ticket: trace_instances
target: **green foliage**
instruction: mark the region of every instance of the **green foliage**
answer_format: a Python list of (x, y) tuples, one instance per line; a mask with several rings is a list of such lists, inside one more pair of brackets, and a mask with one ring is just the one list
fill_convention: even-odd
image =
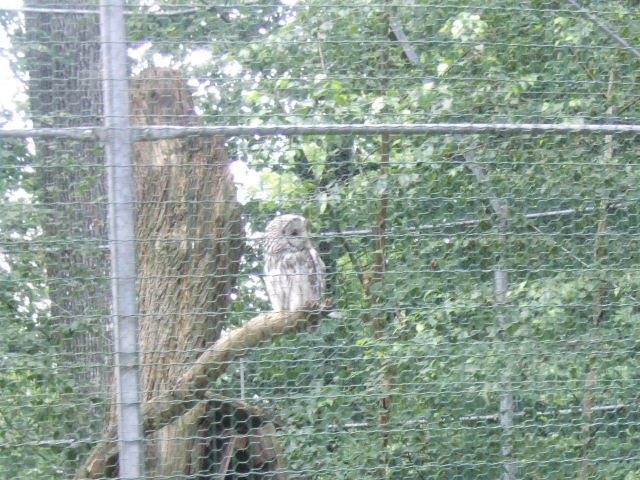
[(84, 438), (94, 427), (95, 419), (81, 418), (100, 399), (84, 396), (81, 407), (77, 380), (69, 374), (69, 360), (60, 355), (60, 347), (76, 335), (72, 326), (62, 327), (50, 315), (43, 262), (42, 213), (33, 194), (35, 190), (33, 159), (23, 141), (4, 141), (0, 149), (0, 307), (0, 389), (0, 477), (5, 478), (57, 478), (70, 474), (81, 452), (87, 450)]
[[(500, 478), (506, 461), (501, 450), (510, 443), (520, 478), (638, 479), (638, 316), (638, 186), (637, 143), (635, 137), (544, 134), (391, 137), (389, 158), (382, 154), (382, 138), (370, 136), (258, 137), (228, 139), (227, 148), (236, 156), (248, 233), (259, 232), (274, 213), (299, 212), (310, 219), (329, 272), (329, 288), (343, 317), (326, 319), (317, 331), (284, 338), (250, 353), (245, 360), (247, 401), (278, 411), (289, 468), (308, 478), (379, 478), (382, 456), (388, 478)], [(364, 0), (344, 4), (310, 0), (229, 5), (225, 2), (158, 2), (162, 11), (196, 8), (179, 15), (148, 15), (147, 7), (131, 1), (138, 13), (129, 17), (129, 40), (140, 50), (138, 68), (153, 64), (154, 55), (163, 55), (191, 75), (201, 116), (208, 124), (276, 124), (457, 122), (638, 123), (637, 58), (584, 15), (559, 2), (465, 1), (395, 3)], [(28, 249), (11, 257), (12, 271), (1, 271), (7, 285), (2, 303), (5, 337), (0, 337), (0, 350), (10, 366), (0, 379), (8, 392), (34, 391), (33, 416), (0, 417), (0, 438), (4, 444), (30, 446), (34, 438), (70, 438), (57, 430), (34, 430), (34, 425), (49, 429), (66, 415), (65, 393), (73, 386), (44, 380), (55, 376), (55, 366), (43, 362), (53, 345), (41, 326), (47, 313), (20, 310), (46, 296), (42, 281)], [(261, 256), (258, 242), (248, 243), (229, 321), (233, 327), (268, 307), (260, 280)], [(600, 1), (588, 6), (632, 45), (640, 44), (635, 1)], [(39, 474), (52, 476), (60, 452), (51, 447), (43, 458), (27, 449), (2, 451), (12, 468), (21, 463)], [(215, 384), (221, 395), (238, 396), (239, 364)], [(13, 203), (14, 224), (0, 233), (37, 231), (38, 220), (18, 214)], [(514, 398), (513, 429), (500, 425), (500, 402), (507, 396)], [(507, 303), (495, 300), (495, 271), (508, 273)], [(376, 239), (384, 238), (384, 274), (374, 279)], [(399, 23), (420, 61), (411, 60), (390, 24)], [(391, 396), (390, 424), (381, 425), (379, 401)], [(502, 222), (491, 203), (496, 198), (508, 206), (508, 220)], [(479, 182), (470, 167), (481, 166), (486, 178)], [(4, 193), (17, 183), (12, 179), (1, 186)], [(33, 437), (14, 439), (15, 431), (29, 433)], [(23, 175), (13, 163), (6, 172)]]
[[(505, 434), (498, 421), (500, 400), (508, 394), (515, 398), (515, 427), (509, 436), (523, 478), (565, 478), (573, 475), (594, 458), (588, 478), (623, 478), (632, 474), (637, 420), (631, 406), (584, 413), (585, 397), (592, 394), (596, 405), (633, 405), (637, 389), (637, 252), (624, 247), (637, 236), (635, 143), (632, 139), (550, 135), (393, 137), (389, 163), (383, 163), (380, 137), (261, 138), (229, 141), (260, 180), (260, 189), (248, 189), (244, 212), (252, 230), (259, 230), (275, 212), (296, 211), (310, 217), (315, 232), (334, 232), (317, 239), (330, 271), (330, 288), (346, 318), (326, 321), (317, 333), (280, 340), (273, 348), (255, 351), (247, 365), (251, 396), (277, 409), (286, 422), (284, 433), (290, 468), (315, 478), (369, 478), (379, 475), (382, 435), (377, 401), (386, 395), (382, 379), (390, 371), (393, 377), (388, 473), (391, 478), (496, 478), (502, 476)], [(241, 40), (236, 46), (217, 39), (210, 42), (215, 64), (193, 71), (206, 86), (214, 77), (224, 95), (201, 97), (202, 108), (211, 122), (273, 123), (477, 121), (592, 122), (637, 118), (633, 63), (624, 49), (601, 48), (616, 43), (582, 15), (539, 2), (530, 8), (508, 1), (470, 7), (467, 2), (397, 8), (363, 2), (331, 8), (321, 1), (275, 6), (273, 17), (239, 9), (228, 25)], [(366, 293), (362, 280), (374, 267), (374, 229), (385, 198), (385, 276)], [(627, 28), (628, 2), (600, 2), (607, 21), (633, 39), (638, 36)], [(420, 58), (420, 66), (409, 62), (398, 42), (389, 36), (389, 15), (395, 15)], [(259, 250), (250, 250), (252, 281), (244, 285), (243, 302), (261, 295)], [(495, 302), (494, 270), (508, 271), (508, 304), (499, 308)], [(491, 203), (497, 197), (508, 204), (510, 218), (502, 231)], [(463, 153), (471, 152), (487, 177), (478, 183)], [(371, 318), (382, 315), (387, 326), (378, 337)], [(242, 76), (225, 74), (225, 62), (237, 62)], [(597, 371), (596, 387), (589, 393), (585, 378)], [(596, 233), (604, 220), (606, 234)]]

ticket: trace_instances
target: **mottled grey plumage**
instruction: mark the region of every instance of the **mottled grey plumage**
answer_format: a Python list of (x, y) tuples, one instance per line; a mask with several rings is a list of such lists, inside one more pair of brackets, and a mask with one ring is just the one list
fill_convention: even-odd
[(325, 289), (325, 266), (309, 237), (307, 220), (303, 217), (298, 215), (286, 214), (274, 218), (267, 226), (265, 230), (264, 245), (265, 266), (264, 267), (266, 288), (273, 310), (291, 312), (303, 309), (315, 303), (319, 303)]

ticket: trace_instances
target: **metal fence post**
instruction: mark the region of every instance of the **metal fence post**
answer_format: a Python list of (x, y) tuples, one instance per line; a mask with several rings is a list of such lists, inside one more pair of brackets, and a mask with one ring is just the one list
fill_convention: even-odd
[(115, 358), (118, 420), (119, 476), (123, 479), (143, 478), (143, 445), (139, 383), (138, 326), (137, 312), (134, 207), (135, 198), (133, 176), (131, 138), (129, 123), (127, 56), (123, 0), (100, 0), (101, 41), (102, 45), (106, 160), (108, 181), (109, 223), (109, 238), (111, 257), (112, 313), (115, 325)]

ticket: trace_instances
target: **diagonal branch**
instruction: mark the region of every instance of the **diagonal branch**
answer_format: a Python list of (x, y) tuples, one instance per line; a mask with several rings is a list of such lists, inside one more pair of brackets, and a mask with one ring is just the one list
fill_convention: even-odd
[[(293, 312), (295, 313), (277, 312), (261, 314), (253, 318), (244, 326), (233, 330), (204, 351), (192, 367), (179, 378), (172, 389), (154, 398), (143, 406), (143, 430), (146, 435), (167, 425), (195, 406), (199, 402), (207, 399), (211, 382), (220, 376), (234, 360), (245, 355), (247, 351), (277, 336), (302, 330), (317, 323), (331, 305), (325, 304), (320, 306), (320, 310)], [(96, 478), (104, 478), (107, 472), (112, 472), (117, 462), (117, 432), (114, 425), (105, 431), (102, 438), (76, 473), (75, 479)]]
[(405, 55), (411, 64), (416, 67), (422, 67), (422, 64), (418, 55), (415, 49), (409, 40), (405, 33), (399, 20), (395, 15), (391, 14), (389, 17), (389, 25), (395, 39), (400, 45)]
[(590, 12), (582, 7), (576, 0), (568, 0), (568, 2), (584, 16), (594, 24), (637, 58), (640, 59), (640, 51), (631, 45), (627, 40), (622, 37), (614, 30)]
[[(481, 185), (486, 182), (486, 177), (484, 171), (481, 166), (477, 165), (472, 154), (465, 152), (463, 155), (473, 174)], [(497, 216), (502, 220), (508, 220), (508, 213), (506, 206), (502, 200), (498, 198), (491, 192), (491, 196), (489, 202)]]

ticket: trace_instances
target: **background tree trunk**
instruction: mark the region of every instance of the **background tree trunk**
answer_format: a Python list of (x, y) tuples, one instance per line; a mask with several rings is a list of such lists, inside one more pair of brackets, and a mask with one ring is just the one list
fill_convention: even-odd
[[(106, 209), (102, 146), (93, 143), (59, 139), (36, 140), (35, 172), (37, 197), (36, 204), (42, 206), (40, 223), (43, 230), (40, 242), (51, 308), (51, 320), (47, 333), (57, 344), (62, 356), (56, 360), (60, 372), (76, 380), (74, 394), (78, 395), (76, 404), (91, 402), (87, 407), (77, 411), (77, 417), (69, 420), (69, 428), (79, 431), (99, 432), (103, 426), (110, 374), (111, 347), (109, 314), (108, 251), (106, 247)], [(69, 127), (85, 125), (101, 125), (100, 50), (98, 17), (94, 15), (27, 12), (25, 16), (25, 67), (29, 74), (28, 85), (31, 118), (35, 127)], [(95, 9), (95, 2), (87, 0), (25, 0), (25, 7)]]
[[(136, 229), (138, 248), (141, 371), (142, 399), (146, 402), (170, 389), (207, 346), (219, 338), (237, 273), (242, 247), (240, 210), (230, 172), (222, 138), (194, 138), (136, 143), (135, 148), (135, 171), (138, 203)], [(137, 125), (186, 125), (195, 122), (190, 91), (180, 73), (167, 69), (150, 69), (132, 83), (132, 122)], [(202, 437), (202, 425), (188, 415), (178, 419), (151, 436), (149, 440), (147, 474), (152, 477), (184, 476), (197, 472), (205, 443), (196, 440)]]

